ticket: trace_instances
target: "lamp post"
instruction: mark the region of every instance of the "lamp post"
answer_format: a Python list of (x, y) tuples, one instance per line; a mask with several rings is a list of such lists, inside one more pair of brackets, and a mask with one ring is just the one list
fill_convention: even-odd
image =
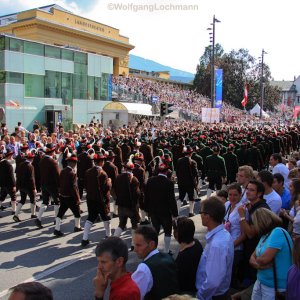
[(212, 27), (213, 28), (207, 28), (207, 30), (212, 30), (212, 36), (210, 41), (212, 42), (211, 62), (211, 108), (214, 108), (215, 104), (215, 65), (214, 67), (215, 61), (215, 24), (216, 22), (220, 22), (219, 20), (215, 18), (215, 14), (213, 17), (213, 22), (211, 23)]
[(260, 83), (261, 87), (261, 91), (260, 108), (260, 119), (262, 119), (263, 104), (265, 103), (263, 103), (264, 95), (264, 89), (265, 85), (263, 75), (264, 77), (264, 54), (269, 54), (263, 49), (262, 48), (261, 65), (261, 79), (260, 77), (261, 81)]

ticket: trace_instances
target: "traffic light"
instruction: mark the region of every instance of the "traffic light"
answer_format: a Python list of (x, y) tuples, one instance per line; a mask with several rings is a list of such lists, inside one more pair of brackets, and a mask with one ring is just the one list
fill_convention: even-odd
[(173, 104), (162, 102), (160, 104), (160, 116), (164, 116), (167, 115), (173, 111), (173, 110), (169, 108), (171, 107), (175, 104)]

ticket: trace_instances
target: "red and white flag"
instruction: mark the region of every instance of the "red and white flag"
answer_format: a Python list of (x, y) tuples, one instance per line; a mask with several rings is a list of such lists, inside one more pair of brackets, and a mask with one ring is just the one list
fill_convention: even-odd
[(248, 101), (248, 87), (246, 83), (244, 86), (244, 97), (242, 101), (241, 102), (242, 106), (245, 107)]

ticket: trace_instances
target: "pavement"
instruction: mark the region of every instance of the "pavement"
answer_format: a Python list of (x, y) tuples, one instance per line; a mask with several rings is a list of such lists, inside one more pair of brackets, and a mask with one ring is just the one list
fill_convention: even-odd
[[(54, 299), (73, 300), (88, 300), (93, 299), (93, 289), (92, 280), (96, 273), (97, 261), (95, 255), (95, 248), (98, 242), (105, 237), (105, 233), (102, 222), (95, 223), (91, 230), (90, 238), (91, 244), (84, 248), (81, 248), (82, 232), (74, 233), (74, 219), (70, 210), (68, 210), (61, 226), (61, 231), (65, 233), (64, 237), (57, 238), (53, 236), (54, 226), (54, 213), (53, 206), (48, 207), (47, 211), (44, 213), (42, 222), (44, 227), (43, 229), (37, 229), (32, 218), (30, 220), (30, 204), (28, 199), (19, 216), (22, 221), (19, 223), (15, 223), (12, 218), (10, 207), (3, 211), (0, 211), (0, 289), (0, 300), (8, 299), (10, 293), (9, 289), (20, 283), (31, 281), (38, 281), (47, 286), (53, 291)], [(196, 229), (195, 237), (200, 239), (204, 247), (204, 236), (206, 232), (206, 228), (202, 226), (200, 215), (197, 214), (192, 218), (195, 223)], [(133, 272), (140, 261), (134, 252), (130, 252), (127, 267), (129, 271)], [(126, 241), (129, 249), (131, 245), (131, 233), (130, 222), (127, 223), (127, 231), (123, 233), (121, 237)], [(81, 226), (83, 227), (87, 214), (86, 203), (83, 201), (81, 207), (84, 212), (82, 215)], [(178, 251), (178, 245), (174, 238), (172, 238), (171, 249), (174, 253), (174, 259)], [(163, 250), (163, 232), (161, 231), (159, 238), (159, 249)], [(180, 215), (188, 215), (188, 205), (180, 209)], [(118, 218), (113, 218), (111, 224), (111, 228), (114, 229), (118, 226)], [(204, 188), (201, 192), (201, 199), (206, 199)], [(195, 204), (195, 212), (199, 212), (199, 202)], [(3, 204), (4, 205), (9, 205), (9, 198)], [(177, 187), (176, 189), (176, 196), (178, 197)], [(104, 299), (109, 299), (107, 294)], [(40, 205), (41, 201), (36, 203)]]

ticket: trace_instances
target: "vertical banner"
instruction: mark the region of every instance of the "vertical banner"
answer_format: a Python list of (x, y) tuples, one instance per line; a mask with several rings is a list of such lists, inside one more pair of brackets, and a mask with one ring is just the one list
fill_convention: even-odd
[(110, 100), (111, 102), (112, 98), (112, 74), (109, 74), (108, 85), (108, 100)]
[(215, 92), (216, 90), (215, 99), (215, 108), (217, 108), (221, 109), (222, 107), (222, 92), (223, 74), (223, 70), (221, 69), (216, 69), (215, 72)]

